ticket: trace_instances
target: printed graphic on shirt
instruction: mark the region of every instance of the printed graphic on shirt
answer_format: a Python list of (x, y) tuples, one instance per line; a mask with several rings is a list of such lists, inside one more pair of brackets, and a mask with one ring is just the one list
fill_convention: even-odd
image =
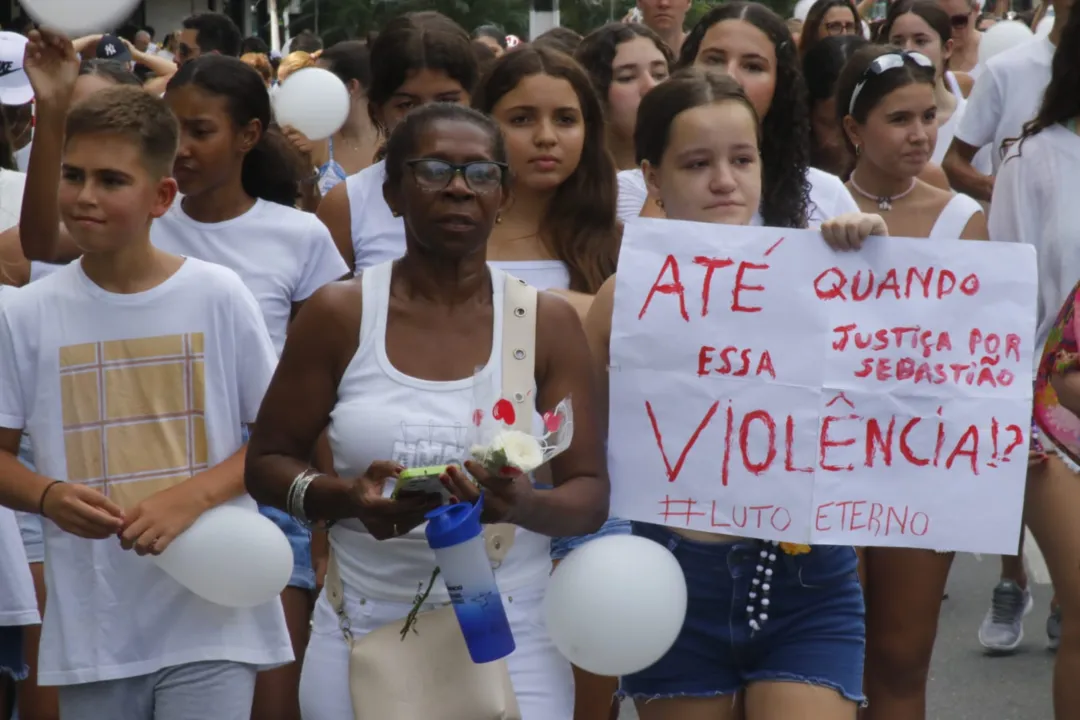
[(427, 467), (439, 465), (462, 464), (467, 457), (466, 445), (469, 429), (462, 423), (450, 425), (431, 422), (427, 424), (410, 424), (402, 423), (400, 427), (400, 439), (394, 443), (391, 460), (409, 468)]
[(66, 346), (60, 349), (60, 375), (63, 421), (68, 480), (99, 488), (121, 507), (132, 507), (145, 498), (185, 480), (209, 466), (205, 422), (204, 334), (194, 333)]

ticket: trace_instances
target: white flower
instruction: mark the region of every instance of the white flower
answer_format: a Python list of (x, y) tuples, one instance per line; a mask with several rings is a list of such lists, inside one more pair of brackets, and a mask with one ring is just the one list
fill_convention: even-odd
[(483, 465), (488, 472), (499, 473), (505, 468), (510, 467), (522, 473), (530, 473), (544, 463), (544, 450), (539, 440), (531, 434), (515, 430), (502, 430), (495, 435), (488, 446), (474, 446), (471, 450), (472, 458)]

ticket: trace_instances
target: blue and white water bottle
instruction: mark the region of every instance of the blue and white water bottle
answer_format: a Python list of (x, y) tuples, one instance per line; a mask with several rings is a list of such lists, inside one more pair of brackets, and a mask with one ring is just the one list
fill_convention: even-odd
[(445, 582), (472, 660), (479, 665), (504, 658), (514, 652), (515, 644), (491, 564), (486, 551), (480, 517), (482, 506), (482, 499), (475, 504), (463, 503), (443, 506), (427, 513), (426, 536)]

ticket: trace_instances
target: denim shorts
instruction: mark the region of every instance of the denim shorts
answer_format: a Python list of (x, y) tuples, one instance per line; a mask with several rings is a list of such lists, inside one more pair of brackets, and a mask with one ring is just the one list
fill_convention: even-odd
[(668, 547), (681, 565), (688, 582), (688, 611), (682, 630), (668, 653), (651, 667), (623, 678), (622, 693), (639, 700), (731, 695), (755, 682), (772, 681), (801, 683), (829, 688), (857, 703), (865, 702), (862, 690), (865, 644), (865, 608), (854, 549), (846, 546), (818, 546), (806, 555), (790, 556), (778, 550), (771, 580), (769, 619), (756, 632), (750, 628), (747, 610), (751, 582), (755, 575), (762, 543), (751, 540), (728, 543), (705, 543), (689, 540), (661, 526), (634, 522), (633, 532)]
[(285, 512), (273, 507), (260, 505), (259, 509), (261, 514), (268, 518), (283, 531), (289, 541), (293, 552), (294, 562), (293, 573), (287, 586), (312, 591), (315, 587), (315, 577), (311, 554), (311, 533)]
[[(293, 553), (294, 561), (293, 573), (287, 586), (308, 590), (315, 590), (315, 576), (311, 553), (311, 532), (305, 528), (288, 514), (276, 508), (259, 504), (259, 510), (261, 514), (271, 520), (285, 535), (289, 541)], [(246, 424), (242, 428), (242, 442), (247, 443), (250, 438), (250, 430)]]
[(610, 517), (596, 533), (585, 536), (553, 538), (551, 545), (551, 560), (563, 560), (571, 551), (592, 540), (609, 535), (623, 535), (631, 533), (631, 525), (630, 521)]
[[(28, 560), (31, 564), (44, 562), (44, 546), (42, 520), (40, 516), (32, 513), (16, 512), (20, 533)], [(24, 433), (20, 439), (19, 460), (29, 469), (34, 470), (33, 455), (29, 436)]]

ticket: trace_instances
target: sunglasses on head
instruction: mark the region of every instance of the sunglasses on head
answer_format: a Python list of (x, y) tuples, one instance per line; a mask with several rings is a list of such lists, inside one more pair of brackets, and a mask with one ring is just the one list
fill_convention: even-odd
[(863, 73), (852, 94), (848, 110), (849, 114), (853, 114), (859, 95), (869, 80), (886, 72), (903, 68), (909, 62), (926, 69), (933, 70), (933, 62), (926, 56), (918, 52), (898, 51), (882, 55), (873, 60)]

